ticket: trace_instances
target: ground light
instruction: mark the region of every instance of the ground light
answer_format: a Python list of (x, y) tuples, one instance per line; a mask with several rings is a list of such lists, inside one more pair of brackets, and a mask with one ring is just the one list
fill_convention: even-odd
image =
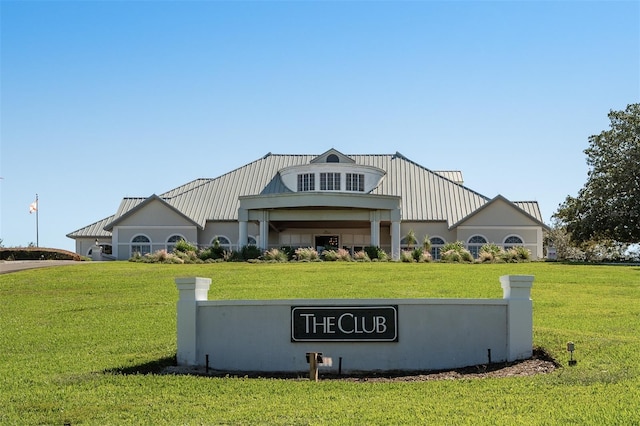
[(567, 351), (570, 353), (569, 366), (573, 366), (577, 364), (577, 360), (573, 359), (573, 353), (575, 349), (575, 346), (573, 342), (568, 342), (567, 345)]

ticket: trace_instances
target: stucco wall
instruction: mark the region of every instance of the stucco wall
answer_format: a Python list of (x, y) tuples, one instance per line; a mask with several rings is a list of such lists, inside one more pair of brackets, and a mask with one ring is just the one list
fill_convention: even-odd
[[(461, 367), (492, 362), (511, 361), (530, 357), (532, 353), (532, 308), (530, 293), (533, 276), (502, 276), (501, 281), (504, 295), (503, 299), (404, 299), (310, 300), (306, 299), (284, 300), (207, 301), (207, 293), (211, 280), (204, 278), (187, 278), (175, 279), (181, 296), (178, 302), (178, 365), (204, 365), (209, 358), (208, 368), (232, 371), (304, 371), (308, 368), (305, 356), (306, 352), (322, 352), (325, 357), (331, 357), (335, 364), (327, 370), (336, 370), (340, 364), (343, 371), (430, 370)], [(372, 342), (316, 341), (292, 341), (292, 307), (351, 307), (355, 306), (397, 306), (397, 341)]]

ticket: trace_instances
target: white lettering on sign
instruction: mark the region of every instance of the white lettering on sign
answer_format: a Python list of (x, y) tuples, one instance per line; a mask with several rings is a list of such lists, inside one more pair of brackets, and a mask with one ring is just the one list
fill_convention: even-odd
[(386, 341), (397, 341), (397, 307), (393, 306), (379, 307), (362, 306), (364, 307), (292, 307), (292, 341), (309, 340), (344, 340), (348, 341), (359, 340), (371, 341), (375, 340)]

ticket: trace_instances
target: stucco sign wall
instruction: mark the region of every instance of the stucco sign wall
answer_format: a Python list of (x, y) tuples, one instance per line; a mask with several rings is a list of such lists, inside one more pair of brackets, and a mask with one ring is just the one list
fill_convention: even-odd
[(510, 275), (500, 277), (503, 290), (503, 299), (302, 299), (280, 300), (206, 300), (211, 280), (207, 278), (177, 278), (176, 283), (180, 296), (177, 306), (178, 365), (204, 366), (207, 361), (209, 368), (230, 371), (305, 372), (308, 368), (306, 353), (319, 352), (340, 362), (341, 371), (434, 370), (530, 358), (532, 354), (532, 303), (530, 297), (533, 276)]

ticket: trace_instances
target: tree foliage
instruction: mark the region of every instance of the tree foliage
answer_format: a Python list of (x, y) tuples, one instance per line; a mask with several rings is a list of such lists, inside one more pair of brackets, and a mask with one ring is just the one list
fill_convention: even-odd
[(611, 111), (608, 115), (611, 122), (610, 129), (589, 137), (589, 147), (584, 151), (587, 156), (587, 163), (590, 167), (587, 181), (576, 197), (568, 196), (554, 215), (555, 219), (566, 228), (575, 242), (609, 239), (624, 243), (640, 242), (640, 103), (628, 105), (625, 111)]

